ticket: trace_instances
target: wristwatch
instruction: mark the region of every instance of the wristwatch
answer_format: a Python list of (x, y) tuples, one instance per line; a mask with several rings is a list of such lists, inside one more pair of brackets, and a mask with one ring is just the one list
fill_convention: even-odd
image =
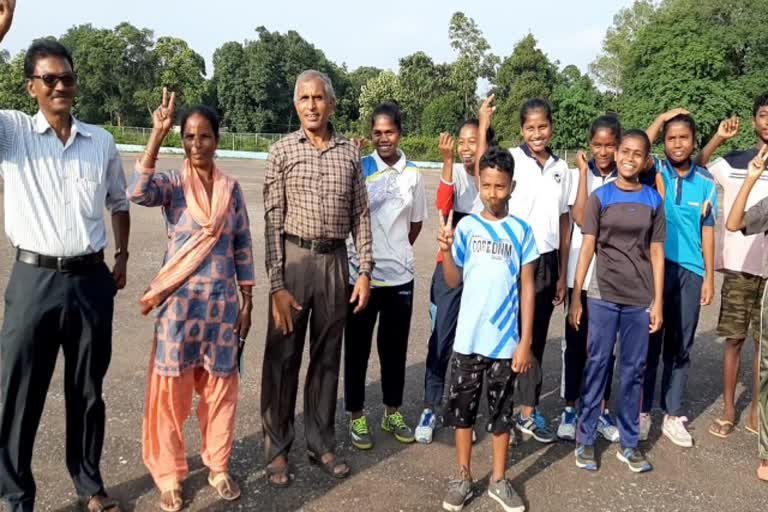
[(369, 279), (371, 278), (371, 274), (369, 271), (363, 270), (358, 273), (359, 276), (365, 276), (369, 278)]

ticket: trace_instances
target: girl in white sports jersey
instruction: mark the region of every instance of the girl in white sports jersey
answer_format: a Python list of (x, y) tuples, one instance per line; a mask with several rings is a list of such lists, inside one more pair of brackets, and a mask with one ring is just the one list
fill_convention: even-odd
[[(371, 277), (371, 293), (368, 308), (356, 314), (348, 313), (344, 344), (344, 371), (345, 407), (350, 416), (350, 435), (353, 446), (362, 450), (370, 449), (374, 444), (364, 412), (366, 377), (374, 331), (377, 327), (377, 345), (381, 369), (382, 394), (385, 410), (380, 423), (381, 430), (394, 436), (400, 443), (414, 442), (414, 433), (399, 410), (402, 406), (408, 342), (413, 304), (415, 261), (412, 247), (427, 216), (424, 183), (420, 170), (408, 160), (399, 147), (402, 130), (401, 114), (397, 104), (386, 102), (375, 108), (371, 120), (372, 141), (376, 151), (362, 159), (362, 172), (367, 188), (373, 240), (373, 253), (376, 264)], [(360, 268), (351, 238), (348, 243), (350, 286), (356, 281)]]
[[(570, 220), (568, 200), (570, 189), (570, 172), (566, 163), (550, 150), (549, 143), (553, 135), (552, 108), (546, 100), (536, 98), (525, 101), (520, 110), (520, 133), (524, 143), (510, 150), (515, 162), (515, 189), (509, 201), (509, 212), (527, 222), (531, 226), (540, 257), (537, 261), (535, 274), (536, 286), (535, 313), (532, 351), (534, 360), (533, 368), (519, 379), (515, 400), (521, 407), (516, 422), (516, 429), (542, 443), (551, 443), (557, 440), (556, 433), (551, 429), (545, 416), (539, 412), (538, 405), (542, 387), (542, 362), (550, 320), (555, 306), (563, 303), (566, 293), (566, 271), (570, 241)], [(494, 111), (492, 94), (485, 101), (480, 109), (480, 132), (489, 125)], [(487, 146), (482, 138), (478, 150), (483, 151)]]

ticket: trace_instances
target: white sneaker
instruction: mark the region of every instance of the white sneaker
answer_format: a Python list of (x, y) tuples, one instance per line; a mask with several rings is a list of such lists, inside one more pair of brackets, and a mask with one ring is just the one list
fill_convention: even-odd
[(415, 431), (415, 440), (420, 443), (429, 444), (432, 442), (436, 421), (436, 417), (434, 413), (431, 409), (425, 409), (422, 413)]
[(617, 443), (620, 439), (620, 433), (608, 409), (605, 409), (599, 418), (597, 431), (603, 438), (612, 443)]
[(685, 425), (688, 421), (687, 417), (673, 417), (665, 415), (662, 428), (662, 432), (670, 441), (679, 446), (689, 448), (693, 446), (693, 439)]
[(563, 440), (574, 441), (576, 437), (577, 413), (575, 407), (565, 407), (561, 415), (560, 422), (557, 431), (557, 437)]
[(650, 413), (641, 413), (639, 423), (639, 441), (647, 441), (652, 424), (652, 419)]

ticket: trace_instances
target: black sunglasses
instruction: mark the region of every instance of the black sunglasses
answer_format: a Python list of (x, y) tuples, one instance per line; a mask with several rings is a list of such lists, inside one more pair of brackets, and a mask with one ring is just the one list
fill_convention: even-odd
[(60, 81), (65, 88), (73, 87), (77, 82), (77, 76), (73, 73), (65, 73), (60, 75), (51, 74), (37, 75), (33, 75), (28, 78), (33, 79), (38, 79), (42, 81), (47, 88), (55, 88)]

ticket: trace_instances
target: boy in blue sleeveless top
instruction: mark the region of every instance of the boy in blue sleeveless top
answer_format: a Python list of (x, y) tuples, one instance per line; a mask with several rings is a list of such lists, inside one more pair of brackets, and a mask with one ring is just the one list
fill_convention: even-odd
[(486, 429), (493, 436), (493, 468), (488, 494), (508, 512), (524, 512), (525, 506), (505, 476), (510, 432), (514, 424), (512, 395), (516, 376), (527, 371), (532, 363), (531, 349), (535, 292), (534, 281), (534, 266), (539, 255), (531, 228), (526, 222), (508, 214), (508, 201), (513, 189), (514, 159), (509, 153), (498, 148), (491, 148), (480, 160), (480, 195), (484, 208), (482, 212), (463, 218), (452, 233), (452, 212), (445, 223), (441, 214), (438, 240), (443, 257), (443, 269), (446, 283), (450, 288), (464, 284), (456, 333), (445, 423), (456, 428), (456, 447), (461, 479), (451, 482), (443, 504), (445, 510), (458, 512), (473, 495), (470, 465), (473, 429), (485, 379), (487, 386), (489, 416)]

